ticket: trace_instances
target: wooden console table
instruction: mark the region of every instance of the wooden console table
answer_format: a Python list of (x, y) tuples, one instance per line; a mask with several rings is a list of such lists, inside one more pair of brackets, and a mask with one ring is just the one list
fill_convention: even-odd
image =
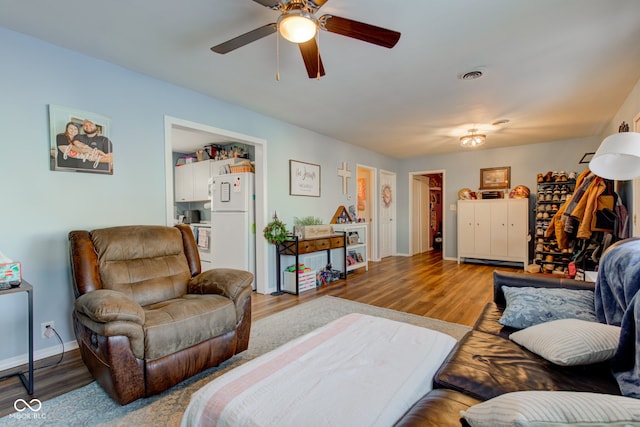
[[(278, 245), (276, 258), (277, 268), (277, 290), (273, 295), (278, 295), (284, 292), (297, 295), (299, 294), (299, 279), (297, 271), (295, 275), (295, 293), (283, 290), (281, 285), (282, 281), (281, 260), (281, 256), (295, 256), (295, 265), (299, 266), (299, 256), (304, 254), (323, 251), (327, 252), (328, 263), (331, 263), (331, 250), (342, 248), (344, 265), (347, 266), (347, 257), (345, 232), (339, 232), (331, 236), (304, 240), (299, 240), (297, 236), (293, 236)], [(341, 274), (346, 280), (347, 276), (346, 271)]]

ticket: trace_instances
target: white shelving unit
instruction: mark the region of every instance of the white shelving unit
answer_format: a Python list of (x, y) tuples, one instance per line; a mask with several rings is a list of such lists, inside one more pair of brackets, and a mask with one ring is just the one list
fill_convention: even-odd
[(355, 223), (351, 224), (333, 224), (334, 231), (338, 231), (345, 232), (346, 246), (346, 251), (347, 259), (354, 259), (354, 263), (346, 265), (346, 272), (365, 267), (365, 271), (368, 271), (368, 265), (367, 246), (368, 242), (367, 229), (367, 223)]

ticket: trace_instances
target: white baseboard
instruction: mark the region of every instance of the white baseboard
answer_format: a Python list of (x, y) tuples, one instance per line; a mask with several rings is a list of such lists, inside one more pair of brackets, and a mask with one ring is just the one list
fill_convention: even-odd
[[(6, 370), (29, 363), (28, 362), (28, 354), (24, 352), (24, 354), (0, 361), (0, 371)], [(34, 352), (34, 361), (44, 359), (51, 356), (58, 355), (62, 352), (62, 346), (59, 344)], [(78, 348), (78, 344), (76, 340), (64, 343), (64, 351), (66, 352)]]

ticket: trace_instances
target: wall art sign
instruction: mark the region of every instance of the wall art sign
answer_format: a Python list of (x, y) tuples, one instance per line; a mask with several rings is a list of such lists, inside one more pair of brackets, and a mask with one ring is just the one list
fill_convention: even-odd
[(110, 117), (98, 114), (55, 105), (49, 105), (50, 145), (50, 160), (51, 170), (56, 171), (85, 172), (105, 174), (113, 174), (113, 147), (109, 135), (111, 124)]
[(493, 168), (488, 168), (480, 169), (480, 190), (493, 189), (508, 189), (510, 185), (510, 167), (495, 167)]
[(391, 187), (387, 184), (384, 184), (381, 189), (381, 197), (384, 209), (385, 208), (389, 208), (391, 205), (393, 200)]
[(320, 197), (321, 186), (320, 165), (303, 162), (294, 160), (290, 160), (290, 195)]

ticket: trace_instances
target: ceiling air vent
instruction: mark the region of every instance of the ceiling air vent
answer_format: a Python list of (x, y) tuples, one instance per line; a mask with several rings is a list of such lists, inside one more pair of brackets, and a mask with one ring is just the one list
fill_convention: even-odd
[(479, 68), (472, 70), (458, 75), (459, 80), (473, 80), (478, 79), (484, 75), (484, 69), (480, 68)]

